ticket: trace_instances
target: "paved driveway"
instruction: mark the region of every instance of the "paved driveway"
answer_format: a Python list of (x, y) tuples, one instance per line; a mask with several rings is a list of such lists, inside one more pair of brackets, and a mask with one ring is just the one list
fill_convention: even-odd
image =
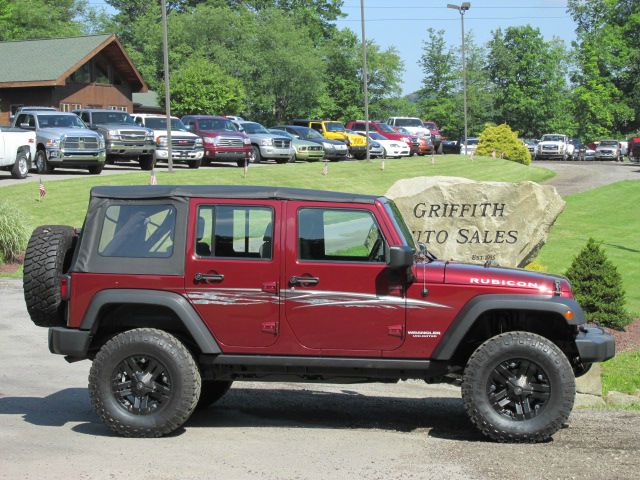
[(381, 479), (635, 479), (640, 469), (640, 412), (575, 410), (567, 427), (556, 434), (552, 442), (534, 445), (505, 445), (488, 442), (474, 430), (464, 414), (459, 389), (448, 386), (429, 386), (417, 381), (388, 384), (343, 385), (272, 383), (237, 383), (218, 404), (193, 416), (183, 428), (170, 437), (158, 439), (127, 439), (113, 436), (92, 411), (86, 389), (89, 361), (70, 364), (47, 351), (47, 330), (35, 327), (27, 317), (20, 281), (0, 279), (2, 310), (0, 324), (0, 479), (189, 479)]
[(593, 161), (579, 162), (545, 161), (534, 161), (533, 165), (545, 167), (555, 172), (556, 176), (544, 183), (555, 186), (559, 193), (563, 196), (578, 193), (624, 180), (640, 180), (640, 164), (636, 163), (598, 162)]

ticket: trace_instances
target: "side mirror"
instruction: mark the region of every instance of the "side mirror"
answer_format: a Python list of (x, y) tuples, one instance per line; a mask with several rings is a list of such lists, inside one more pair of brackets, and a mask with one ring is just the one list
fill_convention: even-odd
[(186, 130), (189, 130), (187, 131), (193, 132), (194, 128), (193, 125), (189, 124), (187, 125), (185, 125)]
[(411, 247), (407, 246), (391, 246), (388, 253), (387, 262), (388, 267), (392, 269), (398, 269), (407, 268), (413, 265), (415, 252)]

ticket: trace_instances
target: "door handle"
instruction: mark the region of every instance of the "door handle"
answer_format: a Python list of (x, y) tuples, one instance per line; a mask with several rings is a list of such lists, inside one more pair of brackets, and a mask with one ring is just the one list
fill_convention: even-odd
[(309, 286), (317, 285), (321, 280), (317, 277), (307, 276), (301, 277), (295, 276), (291, 276), (289, 280), (290, 285)]
[(197, 283), (203, 282), (208, 283), (222, 282), (224, 279), (224, 275), (220, 274), (208, 274), (196, 273), (194, 276), (194, 282)]

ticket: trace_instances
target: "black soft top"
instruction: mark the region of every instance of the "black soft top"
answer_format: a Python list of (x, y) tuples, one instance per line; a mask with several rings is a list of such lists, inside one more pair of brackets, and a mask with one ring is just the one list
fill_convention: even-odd
[(311, 201), (373, 204), (380, 196), (305, 189), (264, 186), (234, 186), (200, 185), (196, 186), (188, 185), (155, 185), (153, 186), (98, 186), (91, 189), (91, 198), (137, 199), (188, 198), (216, 198), (249, 199), (294, 200)]

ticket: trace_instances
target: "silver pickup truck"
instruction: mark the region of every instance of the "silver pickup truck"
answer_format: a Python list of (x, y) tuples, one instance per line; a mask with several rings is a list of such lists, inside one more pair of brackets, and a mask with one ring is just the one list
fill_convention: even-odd
[(12, 128), (0, 127), (0, 170), (5, 170), (11, 172), (12, 177), (19, 179), (26, 178), (36, 151), (36, 137), (35, 133)]
[(104, 109), (83, 109), (73, 111), (90, 127), (105, 138), (107, 163), (112, 163), (117, 160), (128, 161), (137, 161), (142, 170), (152, 170), (155, 161), (154, 156), (156, 148), (153, 131), (135, 124), (131, 115), (123, 111)]
[(75, 114), (71, 113), (52, 111), (39, 111), (35, 112), (23, 112), (17, 115), (14, 121), (14, 127), (24, 130), (36, 131), (36, 142), (35, 167), (38, 173), (50, 173), (57, 167), (86, 169), (93, 174), (99, 174), (103, 170), (105, 159), (105, 145), (102, 136), (90, 130)]

